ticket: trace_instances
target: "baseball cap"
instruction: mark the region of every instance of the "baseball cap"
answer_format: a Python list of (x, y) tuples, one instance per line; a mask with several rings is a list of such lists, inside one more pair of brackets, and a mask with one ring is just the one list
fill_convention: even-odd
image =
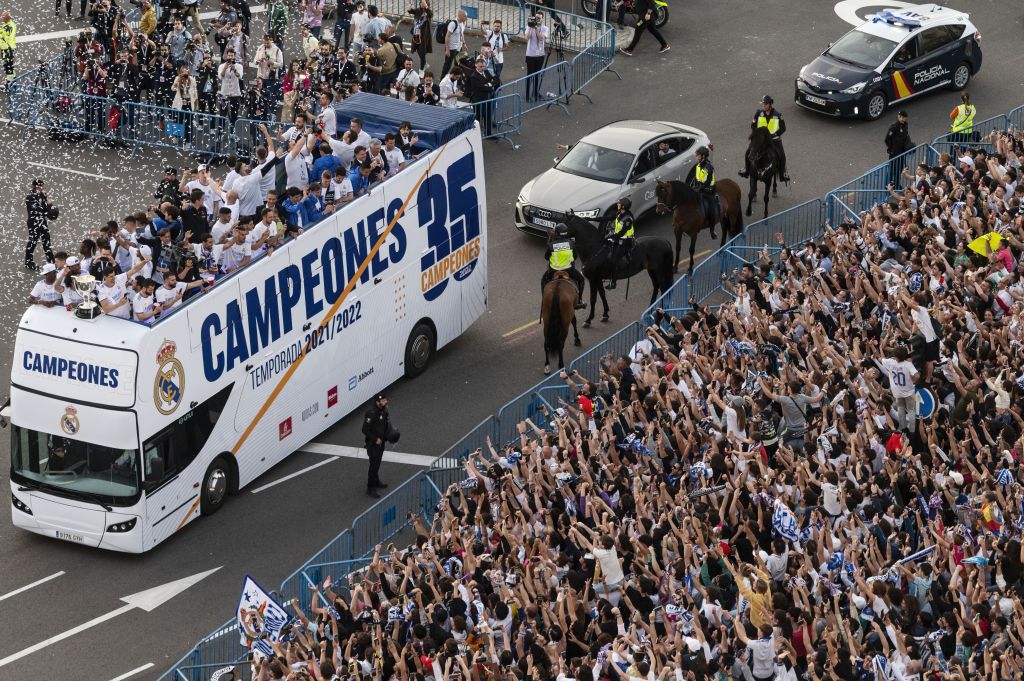
[(45, 275), (56, 271), (56, 266), (52, 263), (46, 263), (41, 267), (40, 272), (41, 274)]
[(169, 166), (165, 168), (165, 174), (175, 174), (177, 173), (177, 169), (173, 166)]
[(974, 160), (970, 157), (966, 155), (958, 158), (958, 162), (964, 164), (968, 165), (972, 167), (974, 166)]
[(898, 111), (897, 115), (901, 117), (908, 117), (908, 114), (906, 110), (902, 109)]
[(32, 187), (33, 189), (44, 185), (44, 180), (37, 178), (32, 181)]
[(386, 394), (382, 393), (381, 393), (376, 396), (374, 401), (377, 402), (387, 399), (387, 398)]
[(66, 264), (68, 267), (77, 265), (81, 262), (77, 257), (71, 256), (66, 259)]
[(208, 165), (206, 164), (200, 164), (198, 165), (197, 166), (197, 172), (207, 171), (208, 169)]

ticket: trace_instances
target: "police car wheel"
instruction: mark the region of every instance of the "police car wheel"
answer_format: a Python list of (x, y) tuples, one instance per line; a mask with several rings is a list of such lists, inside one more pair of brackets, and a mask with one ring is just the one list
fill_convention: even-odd
[(887, 102), (885, 95), (879, 91), (871, 95), (865, 108), (865, 116), (868, 121), (873, 121), (878, 119), (885, 113)]
[(433, 329), (428, 324), (421, 322), (415, 326), (410, 334), (405, 351), (405, 375), (409, 378), (413, 378), (423, 373), (427, 367), (436, 347), (436, 340)]
[(223, 457), (218, 457), (207, 470), (203, 480), (201, 491), (201, 511), (203, 515), (211, 515), (221, 508), (228, 494), (229, 480), (229, 465)]
[(969, 65), (966, 63), (961, 63), (955, 70), (951, 84), (951, 89), (956, 90), (963, 90), (967, 85), (971, 76), (971, 71)]

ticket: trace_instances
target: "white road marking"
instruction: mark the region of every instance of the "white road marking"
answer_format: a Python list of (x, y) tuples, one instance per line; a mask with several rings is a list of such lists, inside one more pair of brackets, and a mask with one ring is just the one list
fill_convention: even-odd
[(60, 571), (49, 576), (36, 581), (32, 583), (0, 596), (0, 601), (2, 601), (31, 589), (42, 584), (66, 574), (64, 571)]
[(117, 180), (118, 178), (95, 174), (77, 170), (55, 166), (34, 162), (27, 162), (28, 165), (64, 172), (71, 173), (102, 180), (113, 181)]
[(322, 466), (328, 464), (335, 462), (338, 458), (329, 458), (324, 460), (267, 484), (251, 490), (251, 493), (255, 494), (270, 488)]
[(857, 11), (867, 7), (891, 9), (894, 8), (901, 8), (913, 6), (915, 3), (898, 0), (843, 0), (834, 6), (835, 13), (844, 21), (854, 26), (858, 26), (864, 23), (864, 19), (859, 16)]
[[(365, 448), (361, 448), (329, 444), (325, 443), (310, 442), (298, 450), (303, 452), (323, 455), (331, 457), (252, 490), (253, 495), (299, 476), (341, 458), (367, 458)], [(391, 452), (385, 452), (382, 462), (427, 467), (437, 458), (425, 455)]]
[[(64, 38), (75, 37), (81, 32), (82, 28), (25, 35), (19, 35), (16, 41), (20, 44), (53, 40)], [(201, 19), (210, 19), (219, 16), (220, 11), (211, 11), (198, 14)], [(262, 13), (266, 11), (265, 6), (255, 6), (250, 8), (250, 11), (253, 15)]]
[(110, 681), (123, 681), (154, 666), (154, 663), (151, 662), (144, 665), (118, 676)]
[(180, 579), (140, 592), (121, 598), (125, 605), (98, 617), (72, 628), (34, 645), (12, 654), (0, 660), (0, 668), (29, 655), (137, 608), (150, 612), (221, 568), (217, 568)]

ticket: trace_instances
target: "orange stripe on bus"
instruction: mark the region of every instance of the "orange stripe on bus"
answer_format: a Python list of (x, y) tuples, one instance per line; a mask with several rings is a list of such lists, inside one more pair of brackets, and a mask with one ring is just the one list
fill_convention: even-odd
[[(338, 310), (374, 257), (382, 246), (399, 218), (403, 216), (406, 209), (421, 185), (429, 175), (434, 165), (442, 156), (446, 145), (444, 145), (415, 184), (404, 202), (350, 280), (341, 294), (325, 315), (318, 328), (325, 327)], [(235, 444), (231, 451), (236, 457), (239, 450), (274, 402), (308, 353), (304, 346), (301, 353), (289, 367), (246, 429)]]
[(179, 530), (183, 527), (199, 505), (201, 500), (201, 494), (192, 505), (189, 510), (176, 527), (175, 532)]

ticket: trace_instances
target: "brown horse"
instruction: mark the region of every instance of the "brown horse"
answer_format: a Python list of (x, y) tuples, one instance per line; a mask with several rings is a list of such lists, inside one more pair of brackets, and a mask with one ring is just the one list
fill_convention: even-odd
[(579, 347), (581, 343), (577, 328), (574, 308), (578, 295), (575, 285), (565, 272), (558, 272), (544, 288), (542, 294), (542, 307), (541, 320), (544, 326), (543, 331), (545, 357), (544, 374), (550, 374), (549, 355), (557, 354), (559, 368), (564, 368), (563, 350), (568, 334), (568, 328), (571, 322), (574, 335), (574, 344)]
[[(690, 257), (689, 272), (693, 272), (696, 241), (698, 233), (710, 225), (705, 221), (701, 197), (698, 192), (684, 182), (676, 181), (663, 182), (659, 180), (655, 190), (658, 201), (657, 209), (659, 213), (673, 210), (673, 228), (675, 235), (675, 250), (674, 269), (678, 272), (682, 237), (684, 233), (689, 235), (690, 241), (689, 253)], [(742, 195), (739, 185), (731, 179), (723, 179), (716, 183), (716, 192), (720, 202), (720, 223), (722, 227), (721, 245), (743, 231)]]

